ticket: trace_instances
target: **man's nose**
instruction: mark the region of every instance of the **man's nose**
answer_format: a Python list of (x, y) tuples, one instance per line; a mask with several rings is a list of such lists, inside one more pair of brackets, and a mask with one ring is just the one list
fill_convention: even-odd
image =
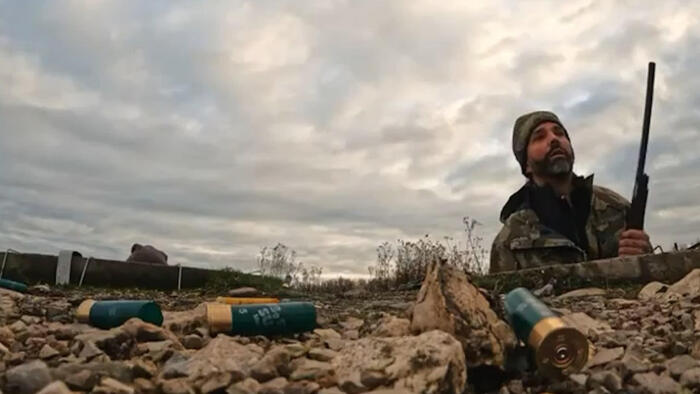
[(556, 133), (548, 133), (547, 142), (549, 146), (556, 144), (561, 146), (563, 141), (565, 137), (554, 134)]

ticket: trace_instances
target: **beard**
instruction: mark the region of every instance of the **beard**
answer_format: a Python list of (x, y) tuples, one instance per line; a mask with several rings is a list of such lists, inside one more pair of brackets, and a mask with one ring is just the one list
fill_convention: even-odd
[[(553, 147), (547, 155), (543, 159), (538, 161), (532, 160), (530, 164), (533, 173), (538, 175), (557, 178), (562, 177), (562, 178), (568, 176), (573, 170), (574, 157), (573, 150), (570, 154), (559, 147)], [(558, 149), (564, 154), (553, 157), (552, 151)]]

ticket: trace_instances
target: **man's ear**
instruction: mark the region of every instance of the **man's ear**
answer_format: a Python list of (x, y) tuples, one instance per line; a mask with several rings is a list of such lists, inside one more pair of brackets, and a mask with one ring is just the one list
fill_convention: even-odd
[(532, 169), (529, 161), (530, 160), (526, 161), (525, 171), (525, 175), (528, 177), (530, 177), (532, 174)]

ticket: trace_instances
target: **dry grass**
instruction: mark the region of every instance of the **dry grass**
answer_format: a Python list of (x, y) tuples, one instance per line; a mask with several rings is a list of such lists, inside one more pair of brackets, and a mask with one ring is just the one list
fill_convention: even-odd
[(428, 234), (416, 241), (397, 240), (395, 244), (385, 242), (377, 247), (377, 260), (374, 266), (369, 267), (370, 280), (353, 280), (341, 277), (325, 280), (321, 279), (322, 267), (305, 267), (302, 262), (297, 262), (295, 251), (280, 243), (273, 247), (266, 247), (262, 249), (258, 258), (258, 264), (261, 274), (280, 278), (291, 287), (304, 292), (341, 295), (353, 290), (359, 290), (363, 292), (376, 292), (417, 286), (422, 282), (427, 268), (433, 261), (442, 260), (472, 275), (481, 275), (486, 273), (487, 257), (486, 250), (481, 246), (482, 238), (477, 235), (475, 230), (480, 223), (466, 216), (463, 220), (465, 237), (461, 240), (445, 237), (441, 240), (431, 239)]

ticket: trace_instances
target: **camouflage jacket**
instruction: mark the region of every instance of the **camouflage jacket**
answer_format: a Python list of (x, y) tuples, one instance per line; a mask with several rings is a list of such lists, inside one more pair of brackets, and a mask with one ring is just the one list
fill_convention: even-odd
[(495, 238), (491, 249), (490, 272), (508, 271), (560, 263), (571, 263), (617, 256), (619, 235), (626, 226), (625, 217), (630, 204), (626, 199), (609, 189), (593, 184), (593, 175), (586, 178), (578, 178), (581, 186), (590, 190), (590, 206), (585, 223), (585, 235), (587, 247), (582, 247), (570, 239), (544, 225), (527, 199), (527, 188), (533, 186), (529, 182), (511, 197), (501, 213), (502, 228)]

